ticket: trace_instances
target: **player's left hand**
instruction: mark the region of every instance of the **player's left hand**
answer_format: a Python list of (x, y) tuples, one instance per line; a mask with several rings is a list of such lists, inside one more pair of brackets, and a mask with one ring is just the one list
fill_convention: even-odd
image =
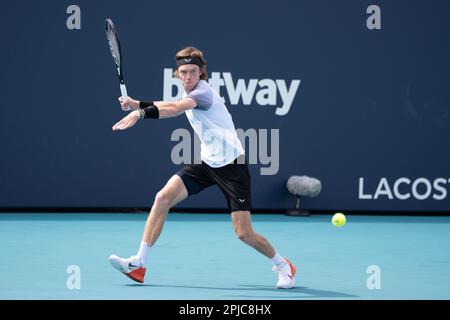
[(127, 97), (127, 99), (122, 98), (124, 97), (119, 97), (118, 99), (120, 104), (123, 111), (135, 110), (139, 108), (139, 101), (134, 99), (130, 97)]
[(113, 131), (122, 130), (128, 129), (129, 128), (133, 126), (139, 120), (140, 116), (140, 115), (139, 111), (135, 110), (134, 110), (125, 117), (115, 124), (112, 128)]

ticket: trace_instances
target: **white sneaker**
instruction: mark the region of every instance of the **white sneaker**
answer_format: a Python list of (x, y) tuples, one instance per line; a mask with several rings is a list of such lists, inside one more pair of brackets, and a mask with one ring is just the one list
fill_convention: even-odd
[(133, 256), (129, 258), (125, 259), (120, 257), (116, 255), (112, 255), (108, 258), (113, 267), (120, 271), (133, 280), (142, 283), (144, 282), (144, 280), (146, 269), (143, 265), (141, 261)]
[(272, 270), (278, 273), (278, 277), (277, 288), (282, 289), (289, 289), (294, 287), (295, 279), (296, 267), (287, 259), (285, 259), (287, 263), (280, 267), (278, 266), (274, 266)]

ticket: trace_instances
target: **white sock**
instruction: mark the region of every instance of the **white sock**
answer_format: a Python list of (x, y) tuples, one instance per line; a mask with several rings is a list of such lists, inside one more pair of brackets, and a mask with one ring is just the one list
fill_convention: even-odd
[(276, 253), (274, 257), (272, 259), (273, 263), (277, 266), (281, 266), (285, 264), (287, 264), (287, 262), (282, 256), (277, 253)]
[(140, 260), (143, 264), (145, 266), (147, 262), (149, 253), (152, 246), (142, 241), (138, 252), (135, 257)]

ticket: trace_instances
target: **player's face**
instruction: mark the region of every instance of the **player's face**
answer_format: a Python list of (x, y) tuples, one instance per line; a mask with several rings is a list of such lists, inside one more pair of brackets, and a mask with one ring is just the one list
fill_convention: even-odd
[(201, 75), (199, 66), (191, 64), (185, 64), (187, 65), (183, 65), (178, 68), (178, 74), (183, 84), (184, 88), (188, 91), (192, 89), (197, 84), (200, 79), (200, 75)]

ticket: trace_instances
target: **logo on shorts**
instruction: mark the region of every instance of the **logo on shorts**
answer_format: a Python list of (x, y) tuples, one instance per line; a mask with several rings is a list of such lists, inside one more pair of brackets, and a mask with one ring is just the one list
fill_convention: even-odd
[(238, 199), (241, 203), (245, 202), (245, 199)]

